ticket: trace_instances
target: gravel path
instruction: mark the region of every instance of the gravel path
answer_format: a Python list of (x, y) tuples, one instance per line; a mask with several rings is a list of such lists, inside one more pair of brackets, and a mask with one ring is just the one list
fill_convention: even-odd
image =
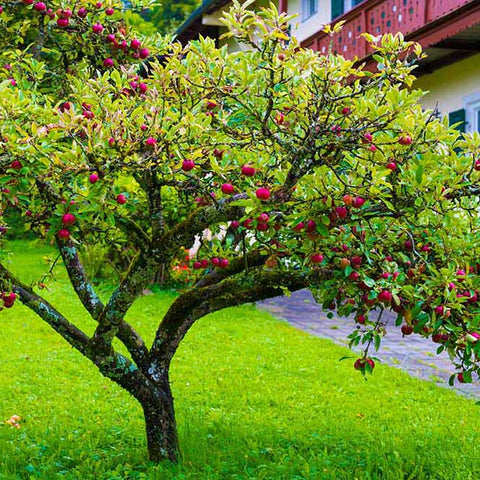
[[(412, 375), (426, 380), (433, 381), (439, 385), (456, 391), (470, 397), (480, 397), (480, 382), (469, 384), (460, 384), (456, 382), (454, 387), (448, 386), (448, 379), (454, 369), (446, 353), (436, 354), (438, 345), (422, 337), (415, 335), (403, 338), (399, 327), (395, 327), (392, 314), (391, 326), (383, 340), (379, 350), (375, 355), (384, 362), (395, 367), (405, 370)], [(336, 317), (329, 319), (326, 312), (317, 304), (308, 289), (293, 293), (290, 297), (279, 297), (259, 303), (259, 307), (268, 311), (276, 316), (284, 319), (297, 328), (319, 337), (330, 339), (336, 343), (344, 346), (348, 346), (347, 336), (353, 331), (354, 325), (353, 316), (349, 318)]]

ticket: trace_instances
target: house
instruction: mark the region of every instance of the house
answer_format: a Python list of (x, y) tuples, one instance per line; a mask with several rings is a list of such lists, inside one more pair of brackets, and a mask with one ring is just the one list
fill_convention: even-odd
[[(304, 47), (326, 53), (332, 39), (321, 31), (324, 24), (341, 21), (345, 22), (342, 32), (333, 39), (333, 50), (348, 58), (368, 61), (370, 53), (366, 42), (359, 34), (366, 32), (376, 35), (401, 31), (408, 40), (419, 42), (429, 56), (419, 64), (415, 72), (418, 78), (415, 86), (429, 92), (423, 99), (424, 107), (436, 110), (439, 115), (448, 115), (451, 123), (462, 122), (459, 129), (463, 131), (480, 131), (480, 0), (278, 0), (279, 11), (298, 15), (292, 32)], [(223, 11), (231, 5), (230, 0), (204, 0), (201, 5), (179, 29), (177, 33), (178, 39), (184, 43), (201, 35), (219, 39), (225, 28), (220, 20)], [(268, 6), (269, 0), (256, 0), (254, 7)], [(238, 45), (229, 44), (230, 48), (238, 48)]]

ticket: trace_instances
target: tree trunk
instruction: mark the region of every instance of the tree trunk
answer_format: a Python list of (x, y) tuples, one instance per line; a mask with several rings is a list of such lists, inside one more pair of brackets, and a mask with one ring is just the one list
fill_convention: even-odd
[(161, 384), (155, 392), (153, 397), (142, 403), (146, 425), (149, 459), (156, 463), (167, 460), (177, 463), (179, 450), (177, 430), (174, 409), (173, 398), (167, 377)]

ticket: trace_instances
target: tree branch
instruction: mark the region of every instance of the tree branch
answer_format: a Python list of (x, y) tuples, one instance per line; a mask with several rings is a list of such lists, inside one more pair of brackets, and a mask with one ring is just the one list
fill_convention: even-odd
[(284, 289), (294, 291), (304, 288), (321, 279), (331, 277), (331, 270), (323, 269), (316, 269), (307, 274), (300, 272), (288, 272), (281, 270), (265, 270), (262, 266), (250, 271), (248, 275), (239, 275), (232, 278), (227, 278), (218, 283), (202, 287), (195, 286), (186, 291), (175, 300), (164, 317), (157, 331), (150, 353), (152, 368), (161, 371), (168, 369), (171, 360), (179, 344), (195, 321), (208, 314), (224, 308), (262, 300), (284, 294)]

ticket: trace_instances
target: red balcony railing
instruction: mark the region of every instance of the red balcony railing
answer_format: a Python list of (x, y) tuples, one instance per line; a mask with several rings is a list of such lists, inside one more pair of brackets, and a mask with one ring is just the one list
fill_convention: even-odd
[(331, 43), (334, 51), (350, 59), (363, 58), (370, 53), (367, 43), (359, 34), (366, 32), (376, 35), (387, 33), (395, 33), (401, 31), (405, 36), (421, 43), (425, 48), (474, 24), (480, 24), (480, 0), (367, 0), (333, 21), (333, 23), (343, 20), (346, 22), (341, 32), (331, 37), (321, 32), (304, 41), (302, 46), (326, 53)]

